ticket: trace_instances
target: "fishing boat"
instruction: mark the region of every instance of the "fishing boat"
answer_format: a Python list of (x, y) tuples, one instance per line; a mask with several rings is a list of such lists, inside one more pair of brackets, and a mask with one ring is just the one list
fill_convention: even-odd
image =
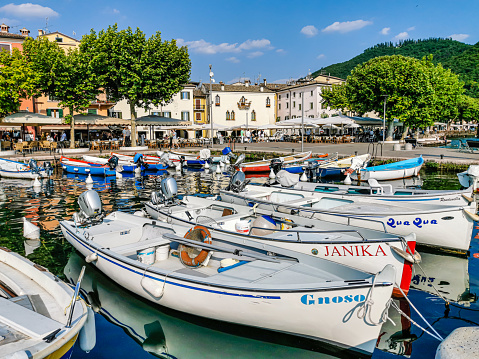
[(387, 202), (381, 203), (375, 202), (355, 201), (350, 198), (342, 199), (325, 196), (319, 192), (305, 192), (285, 188), (254, 186), (248, 185), (240, 186), (233, 190), (220, 190), (220, 197), (223, 202), (251, 206), (255, 206), (280, 212), (346, 224), (350, 224), (367, 228), (385, 230), (391, 233), (404, 236), (412, 232), (416, 233), (418, 244), (437, 247), (450, 251), (464, 253), (469, 249), (474, 221), (479, 221), (479, 217), (476, 213), (476, 203), (472, 201), (468, 204), (460, 206), (452, 206), (416, 203)]
[(422, 155), (419, 157), (402, 161), (381, 165), (377, 166), (367, 167), (360, 170), (358, 174), (353, 172), (351, 175), (351, 178), (357, 180), (366, 181), (370, 179), (383, 180), (392, 180), (417, 176), (424, 162)]
[(180, 162), (184, 161), (188, 167), (194, 168), (203, 167), (208, 163), (214, 164), (214, 163), (218, 164), (222, 162), (226, 164), (230, 162), (231, 159), (236, 157), (233, 153), (230, 147), (225, 147), (222, 151), (222, 156), (211, 156), (211, 153), (209, 149), (204, 149), (200, 150), (198, 155), (191, 153), (187, 153), (178, 151), (174, 151), (170, 150), (167, 154), (162, 151), (157, 151), (158, 156), (164, 160), (173, 162), (174, 164)]
[[(111, 152), (111, 156), (116, 156), (119, 160), (121, 164), (122, 161), (127, 162), (132, 162), (134, 161), (134, 157), (135, 156), (139, 154), (137, 153), (133, 156), (129, 155), (122, 154), (114, 152)], [(162, 163), (162, 159), (159, 157), (151, 155), (143, 154), (141, 154), (143, 157), (144, 162), (150, 164), (155, 164)], [(85, 156), (82, 157), (85, 158)]]
[[(121, 212), (114, 212), (103, 218), (101, 214), (101, 202), (96, 191), (87, 191), (79, 197), (81, 212), (74, 215), (75, 221), (61, 221), (61, 228), (66, 239), (90, 262), (111, 279), (127, 289), (154, 303), (186, 313), (212, 319), (260, 328), (326, 342), (344, 348), (371, 354), (374, 348), (392, 292), (395, 278), (394, 269), (390, 264), (374, 276), (336, 263), (274, 246), (245, 239), (241, 245), (226, 240), (221, 243), (212, 239), (205, 227), (166, 226), (158, 221)], [(175, 253), (169, 254), (171, 248), (177, 248)]]
[(81, 160), (73, 159), (62, 156), (61, 159), (61, 165), (63, 170), (68, 173), (78, 174), (82, 175), (103, 176), (116, 176), (116, 169), (108, 165), (104, 165), (92, 163)]
[[(409, 289), (415, 252), (415, 237), (413, 233), (405, 237), (401, 237), (378, 231), (300, 217), (288, 216), (282, 213), (231, 204), (219, 203), (208, 198), (202, 198), (194, 196), (184, 196), (180, 203), (174, 199), (173, 203), (158, 198), (166, 198), (162, 192), (167, 188), (167, 193), (174, 193), (168, 188), (176, 188), (175, 180), (171, 177), (162, 180), (160, 192), (153, 193), (151, 202), (145, 202), (145, 209), (152, 218), (166, 222), (190, 227), (200, 224), (209, 230), (213, 240), (222, 241), (226, 239), (240, 244), (245, 239), (270, 244), (316, 257), (322, 258), (370, 273), (376, 273), (389, 264), (394, 265), (396, 272), (395, 282), (406, 295)], [(402, 296), (401, 290), (394, 288), (394, 295)]]
[[(123, 155), (121, 159), (113, 155), (108, 159), (94, 156), (84, 155), (82, 157), (84, 161), (90, 164), (101, 164), (105, 165), (111, 162), (114, 157), (118, 158), (118, 165), (121, 165), (123, 169), (122, 172), (134, 172), (137, 167), (138, 167), (137, 163), (139, 159), (145, 156), (141, 154), (137, 154), (134, 156), (125, 156)], [(169, 167), (162, 163), (156, 162), (156, 163), (145, 161), (144, 158), (141, 164), (141, 170), (158, 171), (165, 170)], [(125, 158), (129, 158), (126, 161)]]
[[(402, 188), (394, 187), (390, 184), (380, 184), (376, 179), (370, 179), (367, 186), (350, 185), (331, 183), (321, 183), (301, 182), (296, 179), (293, 186), (290, 181), (285, 183), (289, 189), (293, 190), (317, 197), (327, 197), (333, 199), (346, 199), (354, 201), (381, 203), (406, 203), (408, 204), (417, 203), (453, 206), (458, 206), (467, 205), (474, 201), (472, 187), (461, 190), (425, 190), (414, 188)], [(277, 177), (280, 181), (284, 178), (281, 172)], [(273, 185), (276, 187), (283, 187), (280, 183)]]
[(77, 299), (79, 283), (75, 291), (41, 266), (37, 265), (4, 247), (0, 247), (0, 354), (2, 358), (70, 358), (75, 343), (79, 336), (82, 349), (89, 351), (95, 346), (95, 331), (93, 313), (86, 305), (82, 299)]
[(29, 179), (34, 179), (48, 176), (47, 171), (42, 167), (38, 167), (36, 161), (32, 159), (28, 164), (21, 162), (0, 158), (0, 177), (12, 178)]
[[(265, 172), (270, 171), (270, 164), (273, 160), (262, 160), (260, 161), (256, 161), (244, 163), (240, 165), (242, 171), (246, 173), (249, 172)], [(273, 159), (279, 161), (284, 165), (295, 163), (303, 162), (310, 158), (313, 152), (309, 151), (308, 152), (304, 152), (296, 154), (293, 154)]]

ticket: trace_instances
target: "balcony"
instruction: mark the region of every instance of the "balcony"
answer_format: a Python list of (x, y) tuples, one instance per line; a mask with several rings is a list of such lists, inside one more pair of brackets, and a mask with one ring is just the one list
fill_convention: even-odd
[(194, 108), (194, 110), (197, 111), (204, 111), (205, 109), (205, 105), (196, 105), (195, 103)]

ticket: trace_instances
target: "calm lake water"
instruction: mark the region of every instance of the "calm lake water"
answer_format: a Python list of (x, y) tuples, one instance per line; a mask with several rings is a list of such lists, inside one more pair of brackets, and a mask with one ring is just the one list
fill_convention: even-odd
[[(336, 358), (351, 357), (344, 353), (334, 354), (324, 353), (321, 344), (306, 342), (300, 339), (260, 330), (194, 317), (152, 304), (125, 290), (106, 278), (93, 266), (88, 265), (82, 284), (82, 293), (96, 311), (97, 341), (96, 348), (87, 354), (76, 345), (72, 357), (89, 359), (106, 358), (278, 358), (284, 357), (305, 358)], [(41, 189), (34, 189), (29, 181), (0, 179), (0, 244), (22, 254), (29, 253), (27, 258), (44, 266), (65, 280), (75, 281), (84, 261), (63, 238), (58, 223), (65, 218), (70, 218), (78, 208), (77, 198), (86, 188), (84, 180), (64, 175), (60, 172), (55, 175), (52, 181), (44, 183)], [(426, 276), (417, 267), (413, 280), (413, 287), (408, 298), (444, 338), (457, 327), (479, 325), (479, 307), (476, 296), (479, 291), (479, 244), (477, 239), (473, 239), (469, 257), (465, 258), (422, 252), (422, 267)], [(418, 328), (409, 324), (391, 308), (390, 315), (395, 324), (388, 322), (383, 326), (373, 358), (392, 358), (399, 355), (414, 358), (433, 358), (439, 342)], [(156, 183), (152, 176), (143, 179), (125, 178), (121, 181), (105, 180), (95, 182), (93, 186), (100, 194), (105, 212), (120, 210), (130, 212), (141, 210), (143, 201), (148, 201)], [(228, 178), (211, 173), (187, 171), (183, 175), (171, 174), (177, 178), (180, 194), (215, 194), (228, 183)], [(421, 178), (405, 183), (419, 185), (431, 189), (451, 189), (460, 187), (455, 174), (421, 173)], [(41, 227), (41, 242), (25, 242), (22, 233), (22, 220), (24, 216)], [(419, 317), (406, 301), (396, 301), (399, 307), (417, 322), (424, 326)], [(442, 297), (452, 303), (447, 311), (444, 300), (436, 295), (431, 283), (438, 289)], [(252, 182), (263, 183), (265, 178), (252, 178)]]

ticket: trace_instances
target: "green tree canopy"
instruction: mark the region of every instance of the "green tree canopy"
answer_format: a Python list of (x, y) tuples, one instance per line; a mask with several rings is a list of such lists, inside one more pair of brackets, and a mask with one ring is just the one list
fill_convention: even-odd
[(167, 41), (162, 41), (160, 32), (156, 33), (147, 39), (142, 31), (138, 27), (134, 33), (131, 28), (119, 31), (116, 24), (96, 34), (92, 29), (90, 34), (83, 37), (81, 43), (80, 48), (92, 61), (94, 72), (100, 76), (107, 94), (112, 101), (127, 100), (129, 104), (132, 122), (132, 146), (136, 145), (135, 107), (142, 107), (147, 109), (152, 105), (158, 105), (170, 101), (173, 95), (182, 89), (181, 85), (188, 82), (191, 69), (191, 64), (186, 47), (178, 47), (175, 40)]
[(37, 93), (35, 84), (36, 84), (38, 77), (36, 73), (22, 55), (18, 49), (13, 49), (12, 53), (4, 50), (0, 51), (0, 116), (2, 117), (19, 110), (21, 99), (29, 97)]
[[(361, 114), (373, 111), (380, 115), (384, 112), (384, 99), (386, 99), (386, 117), (389, 126), (388, 139), (392, 136), (392, 121), (397, 118), (409, 127), (426, 127), (431, 125), (436, 121), (450, 120), (457, 116), (457, 107), (460, 97), (463, 92), (463, 85), (450, 70), (445, 70), (441, 65), (435, 66), (431, 57), (425, 58), (421, 61), (416, 59), (399, 55), (377, 57), (355, 67), (343, 88), (332, 88), (333, 94), (327, 94), (328, 101), (335, 101), (341, 103), (347, 103), (350, 109)], [(344, 95), (347, 101), (341, 100)], [(333, 93), (339, 91), (338, 95)]]

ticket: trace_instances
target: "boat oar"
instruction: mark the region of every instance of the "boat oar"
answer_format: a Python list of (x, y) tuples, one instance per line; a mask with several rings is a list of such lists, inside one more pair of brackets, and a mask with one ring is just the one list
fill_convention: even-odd
[(230, 249), (223, 247), (196, 241), (180, 237), (169, 233), (163, 234), (163, 238), (167, 239), (171, 241), (192, 246), (194, 247), (198, 247), (203, 249), (212, 250), (229, 253), (239, 256), (243, 256), (276, 263), (280, 263), (277, 259), (263, 254), (256, 254), (247, 252), (243, 252), (243, 250), (239, 249)]
[(73, 314), (77, 297), (79, 294), (81, 282), (83, 278), (86, 266), (83, 266), (81, 270), (80, 274), (75, 287), (74, 294), (72, 299), (71, 308), (69, 315), (69, 317), (67, 323), (66, 328), (70, 328), (72, 323)]

